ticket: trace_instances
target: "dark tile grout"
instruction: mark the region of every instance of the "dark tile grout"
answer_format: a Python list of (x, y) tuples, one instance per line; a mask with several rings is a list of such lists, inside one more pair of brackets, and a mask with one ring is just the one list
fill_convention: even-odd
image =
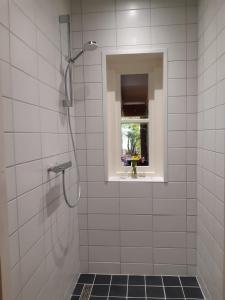
[[(159, 287), (163, 288), (164, 296), (164, 298), (160, 298), (154, 297), (159, 300), (172, 299), (167, 297), (166, 296), (165, 286), (166, 287), (181, 288), (182, 290), (183, 296), (182, 300), (189, 300), (189, 298), (185, 298), (184, 288), (192, 288), (197, 290), (197, 289), (201, 291), (201, 289), (197, 279), (195, 276), (189, 276), (159, 275), (153, 276), (155, 275), (132, 275), (114, 274), (116, 275), (106, 274), (80, 274), (80, 276), (83, 275), (92, 275), (94, 276), (93, 281), (92, 283), (84, 283), (80, 282), (77, 284), (83, 284), (92, 285), (91, 293), (89, 298), (92, 297), (105, 298), (108, 300), (112, 297), (115, 298), (122, 298), (126, 299), (133, 298), (148, 299), (150, 300), (151, 298), (147, 296), (147, 292), (146, 287)], [(127, 288), (126, 293), (126, 297), (120, 296), (110, 296), (110, 288), (112, 285), (121, 286), (126, 286)], [(128, 290), (129, 286), (131, 287), (145, 287), (144, 292), (145, 290), (145, 297), (128, 297)], [(107, 295), (103, 296), (91, 295), (93, 287), (94, 286), (109, 286), (109, 289)], [(104, 284), (98, 283), (100, 284), (95, 284), (96, 275), (103, 275), (111, 276), (109, 284)], [(131, 284), (129, 285), (129, 277), (132, 277), (130, 276), (144, 277), (144, 284), (142, 285)], [(146, 282), (146, 277), (161, 277), (161, 285), (147, 285)], [(112, 282), (113, 276), (120, 276), (127, 277), (126, 284), (112, 284)], [(180, 285), (165, 285), (164, 280), (166, 277), (170, 277), (179, 280)], [(181, 279), (183, 278), (194, 278), (196, 282), (197, 285), (183, 285)], [(194, 298), (190, 298), (190, 300), (204, 300), (202, 299)], [(80, 297), (80, 295), (77, 295), (73, 294), (72, 296)], [(82, 290), (81, 293), (82, 295)]]

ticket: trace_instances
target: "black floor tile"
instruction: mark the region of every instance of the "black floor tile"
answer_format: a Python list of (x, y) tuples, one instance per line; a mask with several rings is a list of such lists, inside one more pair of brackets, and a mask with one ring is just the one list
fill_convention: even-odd
[(92, 292), (91, 291), (91, 296), (108, 296), (109, 289), (109, 285), (93, 285)]
[(162, 277), (160, 276), (146, 276), (146, 285), (158, 286), (162, 286), (163, 285), (162, 281)]
[[(153, 297), (149, 298), (148, 296), (147, 300), (165, 300), (165, 298), (151, 298)], [(171, 299), (170, 298), (170, 300), (171, 300)], [(176, 298), (176, 300), (177, 300), (177, 299)]]
[(90, 296), (89, 300), (107, 300), (107, 297), (102, 297), (94, 296)]
[(124, 297), (110, 297), (107, 299), (112, 300), (126, 300), (126, 298)]
[[(80, 300), (80, 296), (83, 290), (84, 284), (93, 284), (93, 286), (89, 300), (165, 300), (164, 293), (164, 289), (166, 294), (166, 299), (173, 300), (199, 300), (204, 299), (203, 295), (197, 281), (196, 277), (186, 276), (152, 276), (130, 275), (131, 276), (123, 275), (81, 274), (71, 297), (71, 300)], [(127, 289), (127, 283), (128, 285), (128, 292)]]
[(184, 297), (183, 292), (181, 287), (165, 287), (166, 298), (179, 299), (184, 299)]
[[(129, 299), (129, 297), (126, 299), (131, 300), (145, 300), (146, 298), (130, 297)], [(161, 299), (156, 299), (159, 300)]]
[(136, 276), (132, 275), (130, 276), (129, 277), (129, 283), (127, 284), (132, 285), (145, 285), (145, 281), (144, 276)]
[(111, 285), (110, 290), (109, 296), (113, 296), (126, 297), (127, 291), (127, 286), (123, 285)]
[(154, 297), (163, 298), (164, 296), (164, 292), (163, 287), (158, 287), (148, 286), (146, 287), (147, 297)]
[(96, 275), (95, 279), (94, 284), (110, 284), (111, 280), (111, 275)]
[(200, 288), (194, 287), (185, 287), (183, 288), (184, 292), (186, 298), (192, 298), (203, 299), (203, 295)]
[(123, 285), (127, 285), (128, 277), (129, 276), (123, 275), (112, 275), (112, 279), (111, 284)]
[(178, 277), (176, 276), (163, 276), (164, 287), (165, 286), (180, 286), (180, 281)]
[(145, 297), (145, 286), (128, 286), (128, 297), (136, 297), (138, 298)]
[(78, 283), (92, 284), (94, 281), (95, 275), (93, 274), (81, 274), (79, 278)]
[(199, 287), (196, 277), (180, 277), (181, 282), (182, 286), (190, 287), (193, 286)]
[(84, 284), (76, 284), (75, 288), (73, 292), (73, 295), (81, 295), (83, 288)]

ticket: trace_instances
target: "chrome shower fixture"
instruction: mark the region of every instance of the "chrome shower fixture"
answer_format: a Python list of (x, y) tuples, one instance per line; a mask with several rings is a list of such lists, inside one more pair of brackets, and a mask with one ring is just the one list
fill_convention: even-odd
[(72, 75), (72, 66), (77, 59), (86, 51), (90, 51), (95, 50), (98, 46), (95, 41), (89, 41), (83, 45), (83, 49), (74, 57), (71, 56), (71, 40), (70, 15), (60, 15), (59, 18), (59, 23), (62, 24), (67, 23), (68, 51), (68, 55), (66, 59), (67, 64), (64, 75), (65, 98), (63, 101), (63, 106), (67, 109), (68, 124), (74, 156), (75, 163), (77, 175), (78, 194), (73, 202), (69, 201), (66, 191), (65, 177), (65, 173), (66, 169), (73, 167), (71, 161), (66, 162), (49, 168), (47, 172), (53, 172), (57, 174), (62, 172), (62, 177), (63, 193), (66, 204), (71, 208), (75, 207), (79, 204), (81, 194), (80, 175), (77, 156), (71, 123), (70, 107), (72, 107), (73, 103), (73, 98)]
[(96, 49), (98, 47), (98, 43), (97, 45), (96, 41), (90, 41), (84, 44), (84, 50), (88, 51), (92, 51)]
[(98, 43), (97, 45), (96, 41), (88, 41), (88, 42), (84, 44), (83, 49), (73, 58), (68, 59), (68, 62), (74, 63), (78, 58), (79, 57), (86, 51), (91, 51), (95, 50), (98, 46)]
[[(90, 41), (86, 42), (83, 46), (83, 48), (75, 57), (71, 57), (71, 51), (69, 51), (69, 55), (67, 59), (68, 64), (66, 68), (64, 77), (65, 93), (66, 98), (67, 99), (63, 100), (63, 106), (66, 107), (72, 107), (73, 103), (73, 98), (72, 79), (72, 66), (79, 57), (86, 51), (92, 51), (96, 49), (97, 49), (98, 45), (96, 42), (97, 41)], [(69, 81), (69, 87), (68, 85), (67, 81)]]

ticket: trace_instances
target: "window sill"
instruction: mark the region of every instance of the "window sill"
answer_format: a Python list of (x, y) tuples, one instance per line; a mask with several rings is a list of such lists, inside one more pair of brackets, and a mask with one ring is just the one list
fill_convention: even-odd
[(135, 178), (130, 177), (132, 176), (111, 176), (113, 177), (109, 177), (108, 180), (110, 182), (166, 182), (165, 178), (164, 177), (148, 176), (142, 176)]

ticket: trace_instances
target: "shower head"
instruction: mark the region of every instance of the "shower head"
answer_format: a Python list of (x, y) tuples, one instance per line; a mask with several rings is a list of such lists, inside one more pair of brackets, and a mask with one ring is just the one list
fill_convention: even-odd
[(98, 46), (98, 44), (94, 41), (88, 41), (88, 42), (84, 44), (83, 48), (75, 57), (70, 59), (69, 61), (73, 63), (77, 60), (80, 55), (81, 55), (86, 51), (91, 51), (95, 50)]
[(99, 45), (95, 42), (97, 41), (88, 41), (88, 42), (84, 44), (83, 50), (86, 51), (91, 51), (95, 50), (98, 46)]

